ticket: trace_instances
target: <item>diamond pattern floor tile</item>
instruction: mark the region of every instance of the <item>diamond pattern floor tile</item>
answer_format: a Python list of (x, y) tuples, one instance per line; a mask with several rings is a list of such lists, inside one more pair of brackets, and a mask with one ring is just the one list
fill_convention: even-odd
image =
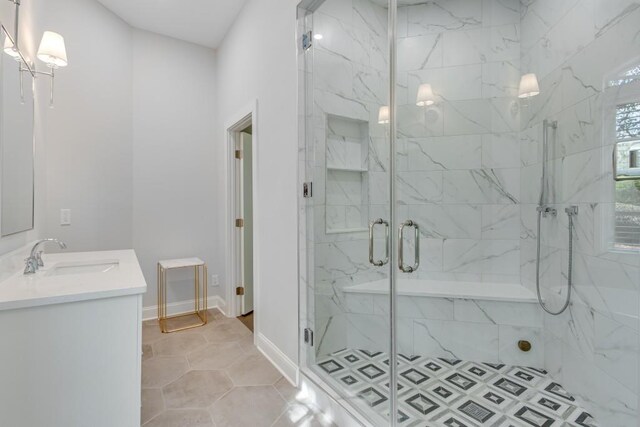
[[(598, 427), (597, 423), (575, 398), (568, 393), (543, 370), (532, 368), (416, 356), (398, 355), (398, 426), (484, 427)], [(376, 415), (388, 418), (389, 407), (389, 360), (385, 353), (350, 349), (343, 349), (316, 363), (320, 371), (364, 408)]]

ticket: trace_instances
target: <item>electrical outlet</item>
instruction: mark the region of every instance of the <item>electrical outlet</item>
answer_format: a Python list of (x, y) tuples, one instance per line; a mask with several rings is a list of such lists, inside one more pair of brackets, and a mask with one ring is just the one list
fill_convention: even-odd
[(219, 276), (215, 274), (212, 274), (211, 276), (210, 285), (211, 287), (215, 287), (219, 286)]
[(71, 225), (71, 210), (69, 209), (61, 209), (60, 212), (60, 225), (66, 226), (67, 225)]

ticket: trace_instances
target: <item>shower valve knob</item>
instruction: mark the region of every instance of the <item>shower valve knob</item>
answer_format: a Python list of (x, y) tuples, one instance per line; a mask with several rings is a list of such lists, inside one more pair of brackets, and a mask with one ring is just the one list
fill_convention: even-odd
[(547, 206), (537, 206), (537, 211), (542, 213), (543, 217), (546, 217), (550, 215), (555, 217), (557, 214), (557, 210), (554, 208)]

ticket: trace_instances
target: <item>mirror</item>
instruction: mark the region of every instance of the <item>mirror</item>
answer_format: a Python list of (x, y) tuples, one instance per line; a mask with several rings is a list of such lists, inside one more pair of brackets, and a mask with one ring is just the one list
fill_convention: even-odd
[[(0, 61), (2, 83), (0, 87), (0, 154), (1, 158), (0, 185), (1, 191), (0, 204), (0, 235), (5, 236), (32, 229), (34, 224), (34, 103), (33, 77), (28, 70), (21, 71), (20, 63), (7, 54), (2, 54)], [(2, 46), (11, 45), (13, 41), (3, 25), (0, 34)]]

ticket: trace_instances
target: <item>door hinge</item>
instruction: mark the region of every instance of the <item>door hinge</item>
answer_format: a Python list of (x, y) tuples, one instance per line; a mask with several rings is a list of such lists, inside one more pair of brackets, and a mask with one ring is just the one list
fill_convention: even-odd
[(302, 39), (302, 49), (306, 51), (307, 50), (312, 46), (312, 31), (308, 31), (307, 33), (303, 34)]
[(244, 220), (241, 218), (239, 218), (235, 220), (235, 225), (237, 228), (241, 228), (244, 227)]
[(313, 346), (314, 344), (314, 334), (311, 328), (305, 328), (304, 331), (304, 342), (308, 344), (309, 346)]
[(303, 197), (306, 198), (311, 198), (313, 194), (313, 191), (312, 182), (307, 182), (303, 183)]
[(242, 151), (240, 150), (235, 150), (235, 159), (242, 159)]
[(245, 294), (245, 288), (241, 286), (237, 286), (239, 287), (236, 287), (236, 295), (240, 295), (240, 296)]

